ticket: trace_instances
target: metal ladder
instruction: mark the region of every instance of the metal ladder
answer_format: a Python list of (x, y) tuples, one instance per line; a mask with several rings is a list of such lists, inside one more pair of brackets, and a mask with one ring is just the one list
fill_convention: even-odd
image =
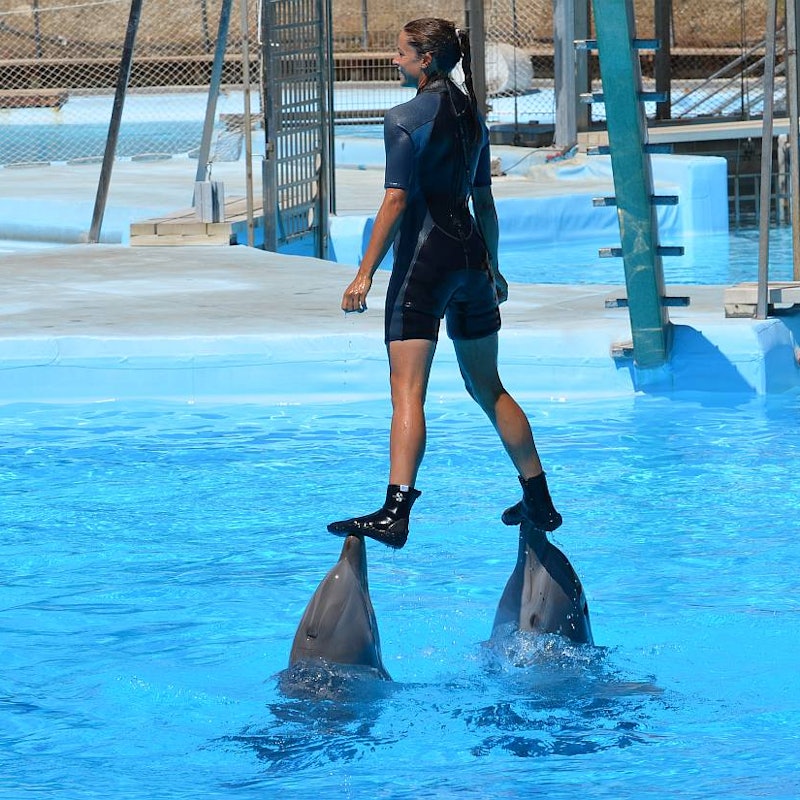
[[(677, 196), (654, 196), (650, 153), (657, 150), (649, 145), (644, 102), (665, 100), (662, 94), (642, 91), (639, 50), (658, 50), (658, 40), (636, 38), (632, 0), (593, 0), (596, 39), (575, 43), (579, 47), (596, 50), (599, 58), (603, 92), (588, 95), (584, 100), (605, 103), (609, 146), (598, 151), (610, 154), (616, 196), (595, 199), (595, 205), (614, 205), (617, 209), (621, 242), (621, 248), (603, 248), (600, 256), (621, 256), (624, 262), (627, 297), (611, 305), (628, 306), (632, 335), (632, 355), (636, 366), (645, 369), (661, 367), (669, 361), (672, 333), (666, 305), (687, 305), (687, 298), (669, 298), (665, 296), (662, 255), (683, 255), (683, 247), (659, 247), (656, 206), (677, 203)], [(619, 346), (613, 355), (620, 357), (630, 357), (630, 350)]]

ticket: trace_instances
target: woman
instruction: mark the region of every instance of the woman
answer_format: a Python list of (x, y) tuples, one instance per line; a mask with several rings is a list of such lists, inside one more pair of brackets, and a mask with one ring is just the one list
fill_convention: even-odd
[[(468, 34), (444, 19), (424, 18), (407, 23), (399, 34), (395, 60), (403, 85), (417, 88), (416, 97), (386, 113), (384, 128), (386, 152), (385, 194), (357, 275), (344, 292), (342, 310), (364, 312), (373, 276), (390, 245), (394, 244), (394, 261), (385, 306), (385, 338), (388, 350), (393, 411), (390, 434), (390, 471), (385, 503), (377, 512), (329, 524), (327, 529), (334, 534), (368, 536), (398, 550), (406, 544), (410, 509), (421, 493), (414, 487), (426, 444), (424, 402), (441, 320), (444, 316), (467, 390), (487, 414), (518, 472), (524, 498), (501, 516), (507, 525), (518, 525), (525, 519), (541, 530), (554, 531), (563, 521), (553, 506), (527, 417), (501, 384), (497, 369), (499, 306), (507, 297), (507, 284), (497, 268), (498, 224), (491, 188), (488, 131), (478, 111), (472, 80)], [(463, 93), (448, 76), (461, 60), (468, 94)], [(471, 194), (475, 218), (467, 205)]]

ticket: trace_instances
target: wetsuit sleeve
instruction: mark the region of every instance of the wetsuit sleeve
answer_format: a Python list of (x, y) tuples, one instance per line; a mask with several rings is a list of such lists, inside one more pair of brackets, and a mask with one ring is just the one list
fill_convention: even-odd
[(479, 156), (475, 175), (472, 186), (479, 187), (491, 186), (491, 161), (489, 139), (484, 131), (484, 141)]
[(384, 123), (384, 139), (386, 154), (385, 183), (384, 189), (394, 188), (408, 190), (411, 185), (414, 166), (414, 148), (411, 135), (388, 113)]

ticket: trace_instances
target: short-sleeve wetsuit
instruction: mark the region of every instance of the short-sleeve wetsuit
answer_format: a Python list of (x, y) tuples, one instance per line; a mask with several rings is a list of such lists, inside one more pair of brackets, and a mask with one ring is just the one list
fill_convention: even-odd
[(488, 133), (482, 118), (477, 121), (480, 133), (475, 141), (467, 141), (468, 131), (475, 130), (468, 97), (447, 79), (439, 78), (425, 85), (413, 99), (390, 110), (385, 117), (384, 136), (386, 151), (385, 188), (403, 189), (407, 192), (405, 212), (394, 242), (394, 262), (386, 299), (385, 320), (385, 342), (410, 339), (437, 340), (441, 317), (446, 316), (447, 333), (451, 339), (478, 339), (499, 331), (500, 319), (495, 286), (486, 246), (468, 207), (471, 186), (480, 187), (491, 185)]

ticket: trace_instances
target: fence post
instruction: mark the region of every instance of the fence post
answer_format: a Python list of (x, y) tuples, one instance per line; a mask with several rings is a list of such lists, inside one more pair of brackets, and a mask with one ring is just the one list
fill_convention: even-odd
[(98, 243), (106, 204), (124, 104), (131, 73), (135, 42), (140, 20), (143, 0), (132, 0), (115, 95), (95, 202), (94, 210), (88, 238), (89, 243)]
[(769, 0), (767, 11), (763, 84), (764, 103), (762, 129), (761, 173), (760, 198), (758, 281), (755, 319), (766, 319), (768, 310), (769, 254), (769, 243), (773, 148), (774, 77), (775, 67), (777, 0)]
[(216, 106), (220, 88), (232, 5), (232, 0), (223, 0), (220, 10), (220, 16), (211, 79), (209, 88), (203, 129), (198, 159), (195, 181), (205, 181), (208, 176), (207, 172), (211, 141), (216, 112)]
[(575, 0), (553, 0), (554, 44), (554, 68), (556, 105), (555, 120), (554, 147), (567, 150), (577, 142), (577, 123), (575, 57)]
[(798, 143), (798, 118), (799, 114), (798, 103), (798, 59), (797, 55), (798, 37), (798, 15), (795, 0), (788, 0), (786, 4), (787, 58), (786, 73), (789, 114), (789, 146), (790, 188), (793, 264), (793, 281), (800, 281), (800, 244), (796, 241), (800, 231), (800, 147)]
[(671, 52), (672, 20), (672, 0), (655, 0), (655, 36), (659, 41), (659, 48), (654, 54), (655, 92), (666, 94), (666, 100), (657, 102), (656, 107), (656, 119), (661, 120), (671, 119)]

